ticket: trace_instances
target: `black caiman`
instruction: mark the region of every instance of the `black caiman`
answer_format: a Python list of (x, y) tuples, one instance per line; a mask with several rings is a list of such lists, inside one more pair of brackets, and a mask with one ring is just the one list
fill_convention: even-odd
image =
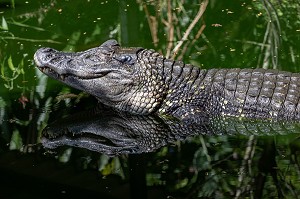
[(211, 69), (207, 70), (178, 61), (168, 59), (153, 50), (136, 47), (122, 47), (114, 40), (109, 40), (98, 47), (81, 52), (71, 53), (58, 51), (51, 48), (42, 48), (37, 51), (34, 56), (35, 63), (41, 71), (49, 76), (75, 88), (82, 90), (96, 97), (102, 103), (115, 109), (132, 113), (146, 115), (154, 112), (165, 115), (171, 115), (182, 119), (197, 114), (218, 115), (277, 120), (300, 120), (300, 74), (275, 70), (255, 69)]
[(211, 118), (207, 115), (200, 118), (196, 114), (197, 119), (193, 121), (189, 120), (178, 120), (171, 117), (166, 117), (154, 114), (146, 115), (139, 115), (129, 114), (112, 110), (99, 104), (91, 110), (76, 113), (64, 118), (60, 118), (43, 129), (41, 140), (44, 147), (50, 150), (65, 146), (73, 146), (111, 155), (117, 155), (125, 153), (145, 153), (155, 151), (163, 146), (179, 141), (183, 141), (189, 138), (196, 137), (195, 140), (200, 139), (195, 136), (202, 136), (207, 135), (211, 136), (218, 135), (226, 135), (230, 137), (239, 136), (239, 139), (243, 137), (249, 137), (250, 135), (263, 136), (268, 136), (294, 134), (299, 133), (300, 129), (300, 122), (294, 122), (259, 120), (231, 117), (226, 118), (221, 116)]

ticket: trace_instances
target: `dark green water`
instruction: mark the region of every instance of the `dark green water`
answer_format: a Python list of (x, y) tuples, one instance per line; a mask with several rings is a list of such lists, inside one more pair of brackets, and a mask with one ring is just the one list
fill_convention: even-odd
[[(168, 1), (139, 1), (57, 0), (45, 1), (21, 0), (10, 1), (0, 1), (0, 122), (0, 198), (80, 198), (84, 197), (113, 198), (179, 198), (299, 198), (300, 189), (299, 134), (288, 130), (278, 133), (264, 133), (260, 136), (243, 134), (215, 136), (202, 135), (182, 141), (173, 142), (150, 153), (111, 156), (75, 147), (65, 147), (57, 151), (48, 152), (41, 146), (41, 132), (48, 124), (87, 109), (94, 107), (97, 103), (94, 98), (51, 79), (40, 73), (34, 66), (33, 55), (38, 48), (46, 46), (67, 51), (79, 51), (97, 46), (111, 38), (118, 40), (124, 46), (140, 46), (154, 49), (165, 55), (173, 55), (172, 50), (183, 36), (199, 10), (199, 1), (172, 1), (168, 8)], [(298, 0), (290, 1), (263, 0), (259, 1), (212, 1), (207, 6), (203, 15), (193, 28), (178, 52), (176, 58), (203, 68), (272, 68), (294, 72), (300, 72), (300, 8)]]

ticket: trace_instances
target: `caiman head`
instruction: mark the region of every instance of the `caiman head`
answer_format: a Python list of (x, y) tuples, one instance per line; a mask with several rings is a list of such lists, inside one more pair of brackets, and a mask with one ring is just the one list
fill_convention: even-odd
[(158, 109), (163, 99), (166, 88), (163, 75), (162, 63), (164, 58), (160, 55), (152, 50), (147, 50), (140, 48), (123, 48), (114, 40), (108, 40), (100, 46), (81, 52), (72, 53), (62, 52), (49, 48), (41, 48), (35, 53), (34, 58), (36, 65), (43, 73), (68, 85), (75, 88), (86, 92), (96, 97), (102, 103), (120, 110), (138, 114), (148, 114)]

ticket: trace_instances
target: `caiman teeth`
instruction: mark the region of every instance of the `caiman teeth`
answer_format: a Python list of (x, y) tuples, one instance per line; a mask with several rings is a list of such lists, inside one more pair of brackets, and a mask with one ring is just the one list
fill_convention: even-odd
[(40, 67), (39, 69), (44, 73), (46, 74), (51, 73), (55, 73), (57, 77), (58, 78), (63, 81), (64, 81), (67, 76), (66, 74), (59, 74), (54, 70), (48, 67)]
[(46, 67), (41, 67), (39, 68), (43, 73), (50, 72), (54, 72), (54, 70), (50, 68)]
[(58, 77), (63, 81), (65, 80), (66, 75), (63, 74)]

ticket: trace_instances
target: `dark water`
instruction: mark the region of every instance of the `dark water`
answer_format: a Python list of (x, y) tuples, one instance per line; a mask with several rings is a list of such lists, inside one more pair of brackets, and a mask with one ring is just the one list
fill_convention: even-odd
[[(297, 123), (270, 123), (266, 121), (234, 121), (220, 122), (222, 129), (213, 132), (203, 130), (201, 125), (192, 129), (169, 127), (175, 122), (155, 117), (131, 117), (108, 114), (96, 115), (80, 112), (92, 109), (98, 104), (93, 97), (48, 78), (37, 70), (33, 63), (33, 54), (38, 48), (45, 46), (67, 51), (80, 51), (99, 45), (108, 39), (115, 38), (124, 46), (141, 46), (154, 49), (169, 57), (173, 57), (172, 51), (187, 31), (198, 12), (200, 6), (198, 1), (98, 1), (94, 0), (50, 1), (7, 1), (0, 2), (1, 25), (0, 30), (0, 122), (1, 126), (0, 147), (0, 198), (80, 198), (84, 197), (111, 198), (285, 198), (298, 198), (300, 191), (299, 135)], [(294, 72), (300, 72), (300, 9), (298, 1), (212, 1), (207, 6), (203, 15), (195, 25), (174, 57), (203, 68), (224, 68), (229, 67), (252, 68), (272, 68)], [(40, 142), (51, 148), (59, 145), (58, 149), (45, 149)], [(48, 136), (42, 136), (42, 131), (50, 124), (44, 131)], [(61, 131), (64, 138), (59, 137)]]

